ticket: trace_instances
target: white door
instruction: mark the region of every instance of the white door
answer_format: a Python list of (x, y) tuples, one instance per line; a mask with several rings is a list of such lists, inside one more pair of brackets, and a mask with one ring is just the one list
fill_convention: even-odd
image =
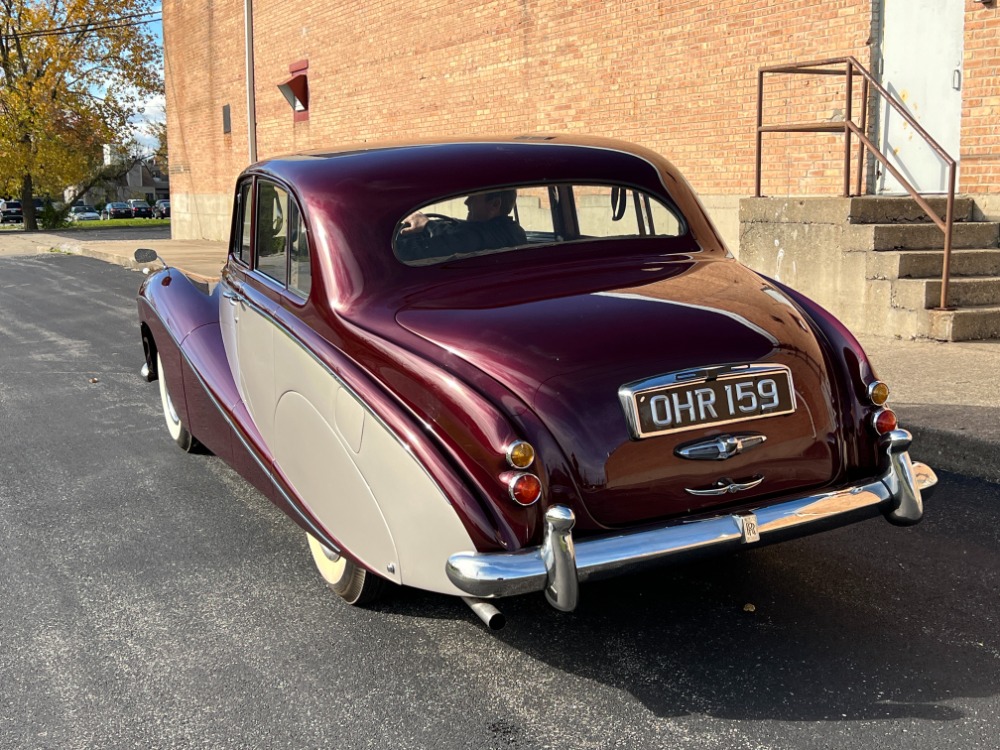
[[(883, 0), (883, 56), (882, 85), (901, 102), (909, 113), (932, 138), (957, 162), (959, 158), (963, 72), (963, 37), (965, 0)], [(921, 193), (947, 192), (948, 169), (945, 162), (897, 112), (883, 102), (881, 106), (880, 147), (896, 169)], [(905, 188), (880, 165), (879, 193), (905, 193)]]

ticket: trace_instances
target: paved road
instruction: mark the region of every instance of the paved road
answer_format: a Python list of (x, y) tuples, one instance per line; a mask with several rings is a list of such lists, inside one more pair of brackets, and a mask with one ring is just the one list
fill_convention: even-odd
[(7, 229), (3, 230), (2, 237), (9, 238), (18, 237), (28, 239), (42, 235), (61, 238), (68, 241), (107, 241), (141, 239), (165, 240), (170, 238), (170, 225), (137, 226), (129, 227), (100, 227), (98, 223), (77, 229), (55, 230), (48, 230), (38, 233)]
[(313, 569), (301, 531), (217, 459), (177, 451), (163, 428), (154, 385), (142, 383), (133, 299), (140, 275), (84, 257), (47, 255), (0, 260), (0, 748), (484, 748), (491, 750), (550, 748), (994, 748), (1000, 731), (1000, 532), (996, 521), (1000, 487), (946, 474), (925, 523), (907, 530), (875, 522), (733, 557), (583, 588), (581, 609), (572, 615), (556, 614), (537, 595), (506, 602), (509, 626), (497, 636), (487, 632), (459, 601), (406, 590), (376, 610), (351, 609), (327, 591)]

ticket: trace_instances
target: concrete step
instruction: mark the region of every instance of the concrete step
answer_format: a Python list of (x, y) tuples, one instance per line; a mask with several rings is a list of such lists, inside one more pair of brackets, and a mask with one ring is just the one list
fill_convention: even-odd
[[(861, 196), (852, 198), (834, 197), (776, 197), (746, 198), (740, 200), (740, 222), (759, 223), (856, 224), (931, 223), (930, 219), (914, 200), (908, 197)], [(973, 199), (956, 197), (954, 208), (954, 218), (956, 222), (971, 221), (975, 206)], [(924, 196), (933, 209), (944, 219), (946, 209), (946, 198)]]
[[(853, 224), (918, 223), (931, 223), (931, 219), (915, 200), (909, 197), (883, 196), (863, 196), (850, 199), (848, 221)], [(958, 222), (971, 221), (975, 205), (973, 199), (956, 196), (953, 208), (954, 221)], [(945, 196), (923, 196), (937, 214), (944, 220), (946, 212), (947, 200)]]
[(961, 308), (943, 311), (929, 309), (930, 321), (930, 338), (942, 341), (964, 341), (1000, 338), (1000, 305)]
[[(933, 224), (866, 224), (845, 226), (844, 249), (850, 251), (943, 248), (944, 234)], [(1000, 244), (1000, 223), (990, 222), (971, 222), (954, 225), (953, 229), (952, 248), (994, 248)]]
[[(926, 279), (940, 278), (943, 267), (943, 250), (909, 250), (883, 251), (867, 254), (867, 264), (866, 273), (868, 279), (896, 279), (903, 278)], [(1000, 248), (977, 248), (970, 249), (960, 248), (952, 251), (950, 269), (951, 277), (1000, 276)]]
[[(948, 306), (958, 308), (972, 306), (1000, 306), (1000, 277), (960, 277), (951, 279), (949, 285)], [(941, 284), (940, 279), (911, 279), (901, 278), (892, 282), (891, 293), (891, 304), (893, 308), (909, 310), (918, 310), (934, 308), (940, 304)]]

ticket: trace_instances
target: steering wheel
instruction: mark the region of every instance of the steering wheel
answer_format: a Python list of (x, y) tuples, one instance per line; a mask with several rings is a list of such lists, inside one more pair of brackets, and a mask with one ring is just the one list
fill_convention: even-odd
[(436, 213), (425, 213), (424, 215), (428, 218), (438, 221), (455, 224), (460, 223), (460, 220), (454, 217), (442, 214)]

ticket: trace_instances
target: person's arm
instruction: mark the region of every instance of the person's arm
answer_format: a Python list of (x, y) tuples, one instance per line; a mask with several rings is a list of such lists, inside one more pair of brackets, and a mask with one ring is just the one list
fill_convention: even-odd
[(430, 220), (426, 215), (420, 212), (415, 212), (406, 218), (400, 231), (401, 235), (409, 235), (418, 233), (425, 230)]

